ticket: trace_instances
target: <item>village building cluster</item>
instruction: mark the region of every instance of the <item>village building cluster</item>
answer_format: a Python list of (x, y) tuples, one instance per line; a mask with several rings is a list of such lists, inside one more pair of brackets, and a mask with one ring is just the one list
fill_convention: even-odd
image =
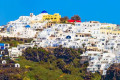
[[(9, 46), (9, 44), (0, 43), (0, 67), (2, 67), (2, 68), (11, 68), (11, 67), (14, 67), (14, 68), (20, 68), (20, 64), (19, 63), (16, 63), (13, 61), (13, 59), (11, 59), (13, 56), (14, 58), (18, 58), (19, 56), (18, 56), (18, 53), (21, 51), (18, 51), (17, 53), (15, 53), (16, 51), (14, 51), (11, 53), (11, 50), (14, 50), (14, 48), (11, 49), (9, 49), (10, 46)], [(10, 50), (10, 51), (9, 50)], [(10, 59), (11, 59), (11, 60)]]
[[(87, 71), (92, 73), (99, 72), (103, 75), (106, 75), (106, 72), (110, 65), (114, 63), (120, 63), (120, 28), (118, 25), (114, 24), (105, 23), (101, 23), (97, 21), (93, 21), (85, 22), (69, 20), (70, 21), (73, 23), (60, 23), (61, 14), (60, 16), (59, 13), (56, 13), (52, 15), (48, 14), (47, 11), (42, 11), (41, 14), (40, 14), (36, 16), (32, 14), (34, 13), (30, 13), (30, 16), (22, 16), (17, 20), (9, 22), (6, 26), (1, 26), (0, 32), (1, 31), (0, 35), (3, 37), (8, 37), (27, 38), (33, 38), (33, 41), (30, 43), (21, 44), (16, 47), (15, 47), (8, 49), (9, 55), (11, 58), (12, 59), (16, 58), (22, 55), (22, 50), (29, 47), (35, 47), (33, 46), (41, 47), (45, 47), (43, 48), (50, 47), (57, 47), (61, 46), (67, 48), (84, 48), (86, 51), (81, 55), (80, 55), (82, 58), (80, 62), (82, 63), (89, 62), (89, 66), (87, 67)], [(0, 44), (1, 48), (2, 48), (3, 44)]]

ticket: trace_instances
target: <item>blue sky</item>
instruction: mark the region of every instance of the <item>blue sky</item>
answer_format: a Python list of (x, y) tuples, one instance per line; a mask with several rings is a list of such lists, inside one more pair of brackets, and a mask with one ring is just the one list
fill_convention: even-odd
[(80, 16), (82, 20), (83, 21), (87, 20), (88, 21), (93, 20), (102, 22), (113, 23), (120, 24), (120, 5), (119, 7), (120, 0), (0, 0), (0, 25), (5, 25), (7, 22), (15, 20), (19, 18), (19, 16), (28, 16), (30, 12), (31, 13), (35, 13), (33, 14), (38, 15), (42, 10), (46, 10), (49, 14), (58, 13), (60, 13), (62, 16), (66, 16), (70, 17), (76, 14)]

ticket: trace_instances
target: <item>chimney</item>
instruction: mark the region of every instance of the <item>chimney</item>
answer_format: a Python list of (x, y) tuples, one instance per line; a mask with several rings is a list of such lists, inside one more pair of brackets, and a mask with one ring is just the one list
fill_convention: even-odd
[(30, 13), (31, 18), (33, 15), (33, 13)]

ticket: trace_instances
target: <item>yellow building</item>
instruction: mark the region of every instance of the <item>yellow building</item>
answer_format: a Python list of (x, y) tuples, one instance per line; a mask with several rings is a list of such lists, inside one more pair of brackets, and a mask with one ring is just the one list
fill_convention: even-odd
[(115, 24), (109, 24), (103, 23), (100, 29), (100, 31), (101, 33), (106, 35), (110, 34), (119, 35), (120, 33), (120, 31), (116, 30), (117, 25)]
[(102, 23), (101, 25), (101, 29), (115, 29), (117, 25), (116, 24), (112, 24)]
[(41, 23), (41, 21), (39, 20), (33, 20), (29, 23), (32, 24), (37, 23)]
[(53, 15), (49, 15), (49, 14), (47, 15), (43, 15), (42, 21), (49, 20), (51, 20), (53, 22), (60, 22), (61, 15), (58, 14), (60, 13), (56, 13)]
[(111, 34), (116, 35), (120, 35), (120, 31), (116, 30), (112, 30), (102, 29), (100, 31), (101, 33), (106, 35)]
[(87, 47), (87, 51), (103, 51), (97, 47), (89, 46)]

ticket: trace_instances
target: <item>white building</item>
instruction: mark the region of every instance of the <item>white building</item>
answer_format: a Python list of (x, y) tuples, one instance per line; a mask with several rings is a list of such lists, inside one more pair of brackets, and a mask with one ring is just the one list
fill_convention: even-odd
[(17, 58), (20, 56), (22, 56), (22, 52), (20, 50), (19, 51), (17, 47), (13, 47), (10, 49), (8, 49), (9, 53), (9, 57), (12, 59)]

